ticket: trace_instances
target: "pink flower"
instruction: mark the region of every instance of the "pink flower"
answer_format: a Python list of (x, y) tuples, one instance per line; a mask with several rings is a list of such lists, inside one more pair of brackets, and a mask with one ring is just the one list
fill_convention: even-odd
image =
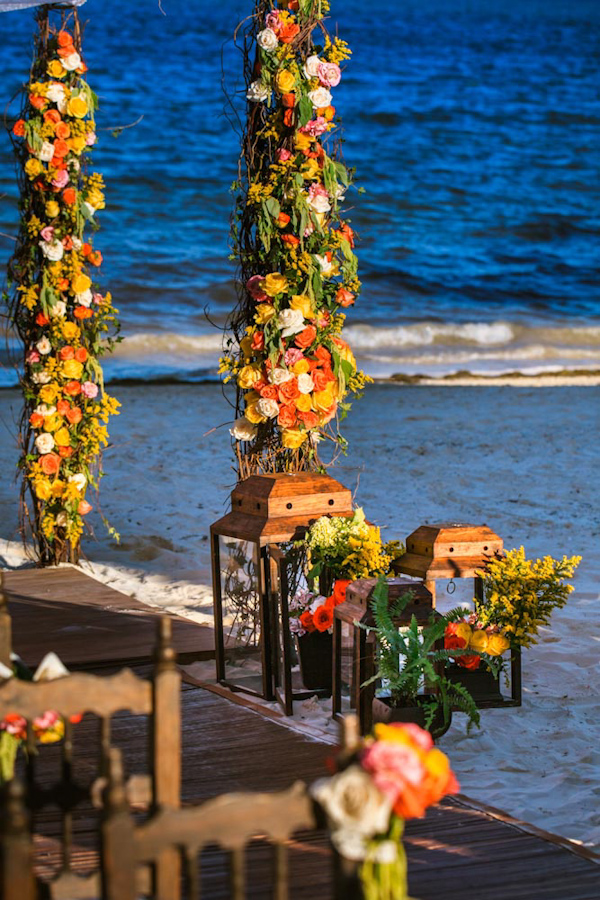
[(297, 348), (291, 348), (285, 352), (285, 362), (286, 366), (293, 366), (297, 362), (304, 358), (304, 356), (301, 350)]
[(263, 291), (261, 286), (263, 281), (263, 276), (258, 275), (254, 275), (246, 282), (246, 288), (252, 297), (258, 302), (270, 301), (269, 296)]
[(102, 303), (104, 299), (101, 293), (94, 293), (92, 298), (94, 303), (98, 305), (102, 304)]
[(85, 500), (83, 499), (79, 502), (77, 511), (79, 515), (84, 516), (88, 514), (93, 508), (91, 504), (90, 504)]
[(41, 358), (39, 352), (33, 349), (28, 352), (26, 357), (26, 361), (30, 366), (39, 362)]
[(327, 131), (328, 127), (327, 121), (323, 116), (319, 116), (315, 119), (310, 121), (304, 126), (299, 129), (300, 132), (308, 134), (314, 137), (318, 137)]
[(412, 741), (422, 750), (427, 751), (431, 749), (434, 745), (433, 739), (430, 733), (414, 723), (391, 723), (388, 727), (400, 729), (407, 734)]
[(46, 711), (42, 716), (34, 719), (34, 728), (38, 730), (45, 731), (55, 726), (60, 718), (56, 712), (52, 711)]
[(69, 173), (65, 170), (60, 170), (52, 181), (52, 186), (58, 190), (62, 189), (67, 185), (69, 181)]
[(272, 29), (277, 35), (281, 29), (281, 23), (278, 10), (268, 13), (265, 19), (265, 26)]
[(283, 162), (288, 161), (292, 157), (292, 153), (288, 150), (280, 147), (277, 151), (277, 155), (278, 161)]
[(425, 778), (426, 770), (414, 750), (407, 746), (386, 741), (377, 741), (364, 752), (361, 761), (361, 765), (367, 772), (371, 773), (375, 784), (384, 795), (394, 804), (403, 791), (406, 785), (419, 786)]
[(318, 75), (320, 84), (328, 88), (337, 86), (340, 82), (341, 78), (341, 71), (339, 66), (334, 63), (321, 62), (318, 66)]
[(98, 393), (98, 386), (90, 381), (85, 381), (81, 386), (81, 390), (84, 395), (85, 396), (90, 399), (94, 399)]
[(91, 132), (87, 134), (86, 139), (86, 145), (91, 146), (95, 144), (97, 139), (97, 135), (93, 132)]
[(53, 226), (47, 226), (42, 229), (40, 234), (44, 241), (51, 243), (54, 238), (54, 230), (55, 230)]

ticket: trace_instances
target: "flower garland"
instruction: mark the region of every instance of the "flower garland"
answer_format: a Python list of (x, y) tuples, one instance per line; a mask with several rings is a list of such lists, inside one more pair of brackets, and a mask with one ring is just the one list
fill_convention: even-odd
[(323, 567), (327, 567), (335, 578), (354, 580), (388, 574), (395, 559), (402, 555), (404, 549), (398, 541), (382, 542), (380, 529), (366, 521), (364, 511), (358, 506), (352, 516), (322, 516), (310, 526), (304, 542), (308, 551), (311, 568), (310, 574), (316, 578), (320, 575)]
[(78, 560), (84, 516), (93, 508), (86, 498), (88, 485), (97, 488), (101, 472), (101, 448), (108, 443), (106, 424), (120, 404), (104, 392), (99, 357), (112, 346), (118, 325), (110, 293), (100, 294), (95, 273), (102, 263), (102, 255), (83, 234), (87, 225), (96, 230), (95, 212), (105, 207), (102, 176), (96, 172), (85, 174), (85, 159), (96, 142), (94, 115), (98, 100), (83, 77), (87, 68), (81, 57), (79, 22), (76, 11), (62, 12), (59, 28), (51, 26), (48, 8), (38, 11), (38, 30), (34, 60), (22, 112), (12, 129), (20, 179), (20, 228), (16, 251), (9, 265), (10, 319), (24, 346), (24, 371), (20, 379), (25, 402), (21, 426), (21, 522), (23, 537), (31, 531), (40, 562), (45, 565)]
[[(324, 140), (337, 128), (332, 91), (342, 80), (341, 64), (352, 55), (346, 43), (337, 37), (331, 40), (322, 23), (330, 5), (324, 0), (258, 0), (243, 37), (249, 120), (243, 141), (238, 197), (232, 227), (233, 258), (239, 260), (238, 306), (229, 324), (231, 332), (220, 367), (225, 381), (235, 379), (237, 418), (231, 431), (242, 478), (253, 472), (317, 468), (316, 445), (321, 438), (330, 437), (343, 448), (346, 444), (333, 423), (349, 410), (348, 393), (359, 393), (368, 379), (358, 370), (351, 349), (341, 336), (345, 309), (353, 304), (359, 292), (353, 230), (341, 211), (346, 193), (352, 184), (352, 174), (337, 157), (337, 147), (329, 148)], [(322, 44), (313, 44), (313, 33), (318, 26)]]

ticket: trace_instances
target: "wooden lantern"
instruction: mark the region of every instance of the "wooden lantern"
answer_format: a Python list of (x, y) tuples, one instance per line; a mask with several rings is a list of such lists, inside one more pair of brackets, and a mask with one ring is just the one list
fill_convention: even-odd
[[(374, 627), (374, 618), (371, 605), (377, 579), (359, 579), (348, 586), (345, 602), (334, 608), (333, 645), (333, 691), (332, 710), (334, 719), (342, 719), (342, 681), (350, 685), (350, 706), (358, 715), (362, 734), (371, 730), (373, 715), (372, 710), (376, 687), (374, 683), (365, 687), (360, 687), (375, 674), (376, 637), (374, 632), (367, 632), (363, 626)], [(410, 624), (413, 614), (420, 626), (426, 625), (434, 613), (432, 593), (421, 583), (394, 578), (388, 579), (389, 603), (394, 604), (403, 594), (412, 593), (412, 598), (395, 622), (399, 628)]]
[(275, 699), (275, 676), (278, 654), (275, 642), (277, 631), (273, 599), (277, 567), (270, 553), (270, 546), (302, 538), (308, 526), (322, 515), (352, 515), (351, 492), (330, 476), (311, 473), (252, 475), (236, 486), (231, 495), (231, 512), (211, 526), (211, 539), (217, 681), (233, 690), (245, 692), (269, 700)]

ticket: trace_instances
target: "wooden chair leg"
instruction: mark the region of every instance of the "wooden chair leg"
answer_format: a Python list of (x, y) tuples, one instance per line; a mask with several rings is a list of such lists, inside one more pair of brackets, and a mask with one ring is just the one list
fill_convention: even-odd
[(0, 894), (4, 900), (36, 900), (37, 890), (33, 870), (33, 850), (29, 828), (27, 812), (24, 801), (24, 790), (20, 780), (12, 779), (4, 788), (2, 830), (0, 852)]
[(134, 824), (130, 814), (125, 792), (120, 750), (112, 749), (109, 756), (108, 767), (108, 782), (105, 789), (101, 830), (101, 858), (102, 900), (136, 900), (136, 877)]

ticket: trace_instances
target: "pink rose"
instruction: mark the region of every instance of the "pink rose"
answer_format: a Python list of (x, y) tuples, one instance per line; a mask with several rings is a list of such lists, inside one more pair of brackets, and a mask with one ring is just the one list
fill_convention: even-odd
[(263, 276), (258, 275), (254, 275), (246, 282), (246, 288), (255, 301), (259, 302), (270, 301), (269, 297), (262, 289)]
[(81, 386), (81, 390), (84, 395), (85, 396), (90, 399), (94, 399), (98, 393), (98, 386), (90, 381), (85, 381)]
[(303, 352), (297, 348), (291, 348), (285, 352), (285, 362), (286, 366), (293, 366), (297, 362), (304, 358)]
[(277, 151), (277, 155), (278, 161), (283, 162), (288, 161), (292, 157), (292, 153), (288, 150), (280, 147)]
[(339, 66), (334, 63), (321, 62), (318, 66), (318, 77), (321, 84), (322, 85), (328, 88), (337, 86), (340, 82), (341, 78), (341, 71)]
[(278, 11), (274, 11), (269, 13), (268, 13), (265, 19), (265, 23), (266, 27), (272, 29), (277, 35), (281, 29), (281, 24)]
[(98, 305), (102, 304), (102, 303), (104, 299), (101, 293), (94, 293), (92, 298), (94, 303)]
[(387, 741), (377, 741), (367, 748), (362, 757), (361, 762), (363, 769), (372, 774), (374, 783), (385, 796), (394, 804), (403, 791), (406, 784), (417, 786), (421, 784), (426, 774), (425, 769), (416, 752), (406, 745), (392, 743)]
[(313, 137), (318, 137), (327, 131), (328, 127), (327, 121), (323, 116), (319, 116), (315, 119), (310, 121), (304, 126), (299, 129), (299, 131), (310, 135)]
[(69, 173), (65, 170), (60, 170), (52, 181), (52, 186), (58, 190), (62, 190), (68, 184), (69, 180)]
[(95, 144), (97, 139), (97, 135), (93, 132), (91, 132), (87, 134), (86, 139), (86, 145), (91, 146)]
[(41, 359), (40, 355), (38, 351), (33, 349), (28, 352), (26, 358), (26, 362), (31, 365), (38, 363)]
[(79, 515), (84, 516), (88, 514), (93, 508), (91, 504), (90, 504), (85, 500), (81, 500), (78, 505), (78, 509), (77, 510)]
[(41, 234), (42, 239), (50, 243), (54, 240), (54, 230), (55, 230), (53, 226), (47, 226), (42, 229)]

